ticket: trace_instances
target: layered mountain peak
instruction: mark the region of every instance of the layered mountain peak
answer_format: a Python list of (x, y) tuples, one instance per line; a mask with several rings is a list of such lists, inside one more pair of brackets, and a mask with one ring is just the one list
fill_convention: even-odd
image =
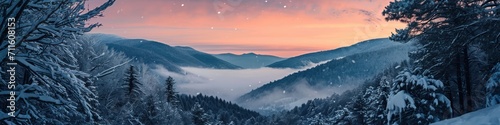
[(241, 67), (237, 66), (206, 53), (198, 51), (190, 47), (184, 46), (177, 46), (173, 47), (167, 44), (160, 42), (151, 40), (141, 39), (133, 39), (119, 38), (119, 39), (115, 36), (108, 36), (104, 34), (94, 34), (101, 37), (95, 37), (98, 39), (104, 44), (110, 48), (116, 51), (123, 52), (127, 56), (139, 60), (148, 64), (159, 64), (163, 66), (170, 71), (181, 73), (182, 69), (179, 67), (196, 67), (203, 68), (226, 69), (240, 69)]
[(330, 50), (321, 51), (310, 53), (305, 54), (289, 58), (288, 59), (273, 63), (267, 66), (267, 67), (276, 68), (300, 68), (305, 66), (311, 63), (317, 63), (341, 57), (343, 57), (360, 53), (374, 51), (395, 46), (403, 44), (401, 43), (391, 41), (387, 38), (377, 38), (379, 39), (374, 39), (363, 41), (353, 45), (345, 47), (342, 47)]
[(251, 52), (249, 53), (245, 53), (240, 55), (229, 53), (217, 54), (213, 55), (218, 58), (226, 61), (244, 68), (260, 68), (268, 65), (275, 62), (283, 60), (284, 58), (279, 57), (271, 55), (262, 55)]

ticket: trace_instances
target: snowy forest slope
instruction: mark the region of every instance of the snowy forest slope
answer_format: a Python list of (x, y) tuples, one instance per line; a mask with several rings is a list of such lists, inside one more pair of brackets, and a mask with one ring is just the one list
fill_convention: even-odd
[(307, 65), (310, 63), (317, 63), (341, 57), (343, 57), (360, 53), (361, 53), (378, 50), (398, 45), (402, 44), (401, 43), (393, 42), (388, 42), (391, 41), (387, 38), (381, 38), (377, 39), (374, 39), (363, 41), (353, 45), (345, 47), (343, 47), (331, 50), (309, 53), (293, 57), (277, 62), (268, 65), (268, 67), (275, 68), (299, 68)]
[[(328, 96), (332, 93), (339, 93), (357, 86), (364, 82), (368, 78), (372, 77), (376, 74), (382, 72), (387, 67), (391, 65), (408, 59), (408, 53), (413, 48), (411, 44), (408, 43), (368, 52), (355, 54), (341, 58), (334, 59), (328, 62), (309, 69), (291, 74), (283, 78), (264, 85), (240, 97), (237, 101), (243, 105), (260, 107), (260, 108), (269, 106), (286, 107), (290, 108), (311, 99)], [(388, 43), (393, 41), (384, 41)]]

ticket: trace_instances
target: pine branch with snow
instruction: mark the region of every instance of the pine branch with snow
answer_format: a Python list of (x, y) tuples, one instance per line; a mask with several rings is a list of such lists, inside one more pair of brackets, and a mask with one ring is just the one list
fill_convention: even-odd
[(389, 124), (395, 123), (399, 124), (406, 123), (410, 123), (427, 124), (441, 120), (446, 112), (451, 113), (451, 107), (450, 100), (445, 96), (442, 93), (444, 86), (442, 82), (438, 80), (432, 78), (432, 76), (422, 75), (415, 71), (413, 71), (417, 74), (413, 74), (412, 71), (411, 71), (407, 70), (403, 71), (397, 76), (392, 85), (392, 90), (388, 98), (386, 110), (388, 111), (387, 118)]
[(497, 63), (493, 69), (491, 71), (492, 74), (486, 84), (487, 95), (486, 96), (486, 104), (488, 107), (500, 104), (500, 63)]

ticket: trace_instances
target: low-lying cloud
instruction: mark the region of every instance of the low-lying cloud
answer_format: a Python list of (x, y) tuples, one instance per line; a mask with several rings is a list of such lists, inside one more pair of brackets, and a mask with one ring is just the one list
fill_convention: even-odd
[[(176, 82), (176, 90), (183, 94), (195, 95), (200, 94), (212, 96), (216, 96), (225, 100), (235, 102), (236, 99), (242, 95), (248, 93), (248, 92), (272, 81), (278, 80), (288, 75), (299, 71), (308, 69), (327, 62), (327, 60), (316, 64), (311, 63), (307, 66), (299, 69), (293, 69), (289, 68), (281, 69), (264, 67), (256, 69), (213, 69), (205, 68), (183, 67), (181, 68), (187, 73), (183, 74), (172, 73), (160, 66), (156, 67), (155, 72), (159, 74), (163, 77), (172, 76)], [(349, 86), (349, 84), (335, 87), (320, 87), (310, 86), (306, 80), (298, 80), (296, 84), (293, 84), (293, 92), (285, 91), (281, 89), (275, 89), (265, 96), (250, 102), (241, 102), (243, 107), (258, 111), (265, 114), (274, 112), (272, 110), (287, 110), (306, 102), (311, 99), (328, 97), (335, 93), (340, 93), (355, 87), (353, 86)]]
[(282, 110), (289, 110), (306, 102), (313, 99), (320, 98), (325, 98), (335, 93), (340, 94), (346, 90), (350, 90), (358, 86), (360, 84), (348, 84), (336, 86), (327, 86), (329, 87), (322, 86), (320, 87), (316, 86), (312, 86), (303, 78), (296, 81), (292, 85), (290, 91), (278, 88), (273, 89), (273, 90), (264, 96), (257, 99), (252, 99), (249, 101), (240, 102), (240, 105), (246, 108), (254, 110), (259, 112), (264, 115), (269, 115), (278, 112)]
[(216, 96), (229, 101), (233, 101), (240, 96), (248, 92), (272, 81), (280, 79), (286, 76), (295, 72), (311, 68), (319, 64), (326, 63), (326, 61), (322, 62), (313, 65), (312, 63), (305, 67), (299, 69), (295, 69), (287, 68), (281, 69), (264, 67), (256, 69), (213, 69), (205, 68), (183, 67), (182, 68), (186, 73), (182, 75), (170, 72), (164, 68), (160, 66), (156, 66), (155, 72), (159, 74), (163, 77), (171, 76), (175, 79), (176, 83), (176, 89), (181, 93), (186, 94), (195, 95), (200, 93), (206, 95), (211, 95)]
[(196, 78), (191, 79), (186, 83), (182, 84), (178, 84), (177, 88), (180, 92), (188, 94), (193, 94), (202, 93), (206, 95), (212, 95), (220, 97), (231, 101), (244, 94), (248, 92), (274, 80), (280, 79), (287, 75), (300, 70), (301, 69), (278, 69), (270, 68), (248, 69), (236, 70), (214, 69), (184, 67), (182, 69), (194, 75), (188, 76)]

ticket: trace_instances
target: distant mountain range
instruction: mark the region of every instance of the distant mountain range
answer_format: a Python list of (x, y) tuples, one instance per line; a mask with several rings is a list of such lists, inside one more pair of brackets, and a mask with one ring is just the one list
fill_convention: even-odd
[(183, 70), (178, 67), (184, 66), (187, 67), (212, 68), (217, 69), (241, 69), (241, 67), (237, 66), (225, 61), (206, 53), (198, 51), (192, 48), (188, 47), (179, 47), (181, 46), (173, 47), (168, 45), (160, 42), (142, 39), (127, 39), (112, 35), (100, 34), (90, 34), (92, 35), (110, 48), (116, 51), (122, 52), (130, 58), (133, 58), (141, 62), (148, 64), (159, 64), (165, 67), (167, 70), (179, 73)]
[(317, 63), (341, 57), (345, 57), (347, 56), (365, 52), (368, 52), (378, 50), (390, 47), (399, 45), (402, 43), (391, 42), (386, 38), (381, 38), (377, 39), (367, 40), (347, 47), (343, 47), (331, 50), (309, 53), (290, 58), (277, 62), (268, 65), (268, 67), (275, 68), (300, 68), (305, 66), (311, 63)]
[(230, 53), (226, 53), (222, 54), (214, 54), (213, 56), (228, 62), (244, 68), (258, 68), (266, 66), (275, 62), (276, 62), (286, 59), (280, 57), (269, 55), (263, 55), (252, 53), (247, 53), (240, 55), (238, 55)]
[[(306, 70), (294, 73), (276, 81), (271, 82), (248, 93), (243, 95), (236, 100), (245, 107), (264, 108), (271, 106), (274, 107), (292, 108), (297, 105), (303, 103), (307, 100), (317, 98), (317, 95), (330, 95), (335, 92), (347, 90), (356, 86), (380, 72), (391, 65), (408, 59), (408, 53), (413, 47), (409, 44), (396, 43), (386, 39), (377, 39), (363, 42), (349, 47), (339, 48), (341, 50), (331, 50), (323, 52), (323, 56), (321, 52), (306, 55), (298, 58), (320, 59), (324, 59), (328, 56), (337, 55), (341, 56), (335, 58), (328, 62)], [(280, 62), (280, 64), (297, 64), (296, 62), (297, 58), (293, 59), (288, 59)], [(370, 44), (371, 48), (365, 48)], [(355, 54), (349, 54), (345, 52), (350, 52)], [(292, 65), (295, 67), (301, 65)], [(264, 103), (256, 103), (257, 102), (266, 102)], [(339, 55), (347, 55), (345, 57)], [(291, 60), (291, 63), (286, 62)]]
[(111, 49), (122, 52), (129, 57), (148, 64), (158, 64), (163, 66), (170, 71), (180, 73), (184, 73), (180, 67), (194, 67), (203, 68), (226, 69), (257, 68), (267, 66), (273, 68), (301, 68), (312, 63), (327, 62), (306, 70), (293, 73), (281, 79), (268, 83), (241, 96), (236, 101), (245, 107), (256, 110), (277, 109), (283, 108), (288, 109), (301, 104), (311, 99), (319, 97), (328, 96), (335, 92), (339, 92), (353, 88), (391, 65), (408, 59), (408, 53), (413, 47), (410, 42), (406, 44), (394, 42), (387, 39), (376, 39), (364, 41), (351, 46), (330, 50), (311, 53), (306, 54), (286, 59), (274, 56), (251, 53), (237, 55), (228, 53), (211, 55), (203, 52), (198, 51), (190, 47), (175, 46), (170, 46), (166, 44), (154, 41), (142, 39), (127, 39), (112, 35), (94, 34), (92, 37), (100, 40)]

